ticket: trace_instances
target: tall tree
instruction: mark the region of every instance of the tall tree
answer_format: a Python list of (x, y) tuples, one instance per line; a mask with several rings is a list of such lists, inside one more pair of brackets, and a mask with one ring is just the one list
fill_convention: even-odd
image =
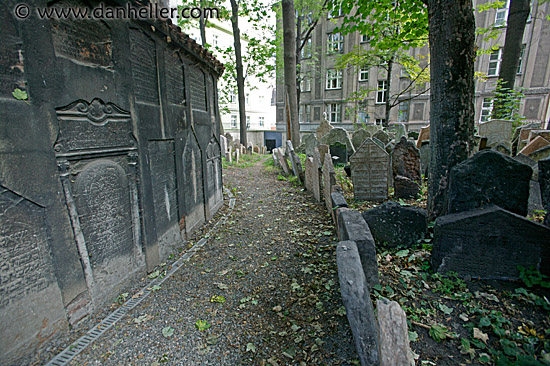
[(451, 168), (468, 158), (472, 150), (474, 125), (474, 93), (475, 23), (472, 0), (428, 0), (430, 53), (431, 57), (430, 132), (431, 161), (428, 184), (428, 211), (431, 219), (447, 213), (449, 173)]
[(233, 31), (234, 42), (235, 58), (236, 80), (237, 84), (239, 112), (240, 140), (241, 144), (247, 147), (247, 127), (246, 122), (245, 101), (244, 78), (243, 66), (241, 50), (241, 46), (240, 31), (238, 22), (239, 14), (239, 7), (236, 0), (230, 0), (231, 4), (231, 20)]
[[(502, 57), (501, 66), (499, 74), (499, 78), (500, 86), (504, 92), (513, 90), (518, 67), (522, 46), (522, 41), (526, 23), (530, 10), (530, 0), (510, 0), (510, 6), (507, 19), (505, 41), (504, 47), (502, 53)], [(497, 93), (493, 103), (492, 117), (496, 119), (509, 118), (508, 113), (508, 108), (505, 107), (506, 99), (498, 96), (505, 96), (505, 93)]]
[(287, 123), (287, 135), (290, 131), (290, 138), (294, 147), (297, 148), (300, 142), (298, 114), (297, 95), (296, 64), (296, 54), (297, 50), (296, 43), (296, 26), (294, 4), (294, 0), (282, 0), (283, 37), (283, 44), (285, 91), (285, 97), (287, 112), (287, 118), (290, 123)]

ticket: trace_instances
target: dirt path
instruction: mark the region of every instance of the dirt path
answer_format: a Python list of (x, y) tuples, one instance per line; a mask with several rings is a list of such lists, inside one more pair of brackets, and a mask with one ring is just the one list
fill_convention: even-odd
[(350, 365), (358, 363), (353, 341), (344, 312), (339, 292), (334, 251), (337, 240), (331, 222), (322, 205), (315, 202), (311, 195), (302, 191), (302, 187), (286, 181), (278, 180), (278, 171), (266, 169), (263, 163), (264, 159), (249, 167), (230, 167), (224, 170), (224, 185), (235, 194), (236, 204), (234, 211), (209, 239), (205, 246), (158, 289), (73, 360), (70, 365)]

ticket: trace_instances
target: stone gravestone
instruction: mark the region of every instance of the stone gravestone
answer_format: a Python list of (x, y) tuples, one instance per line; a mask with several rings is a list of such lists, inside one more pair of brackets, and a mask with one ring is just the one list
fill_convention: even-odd
[(416, 143), (416, 147), (419, 148), (422, 146), (422, 142), (425, 141), (429, 141), (430, 139), (430, 127), (429, 125), (421, 128), (419, 136)]
[(225, 136), (221, 135), (220, 136), (220, 148), (222, 156), (225, 156), (227, 151), (227, 140)]
[(276, 151), (277, 156), (279, 163), (279, 164), (283, 170), (284, 173), (288, 175), (289, 173), (290, 175), (290, 169), (288, 165), (288, 163), (280, 148), (277, 148)]
[(232, 162), (232, 148), (230, 145), (228, 149), (225, 153), (226, 161), (230, 163)]
[(240, 149), (235, 150), (235, 163), (239, 163), (240, 153), (241, 155), (242, 148)]
[(395, 146), (392, 152), (392, 172), (394, 181), (395, 195), (396, 198), (414, 198), (418, 195), (422, 177), (421, 176), (421, 164), (420, 153), (413, 143), (404, 137), (399, 141)]
[(359, 150), (350, 158), (352, 179), (354, 187), (354, 198), (357, 200), (374, 200), (379, 201), (387, 199), (388, 193), (389, 154), (384, 149), (379, 146), (369, 137), (361, 146)]
[(492, 148), (492, 149), (501, 153), (508, 156), (511, 156), (512, 152), (511, 148), (511, 144), (508, 142), (497, 142)]
[(455, 166), (451, 170), (449, 178), (448, 209), (449, 214), (465, 211), (492, 203), (517, 214), (525, 216), (527, 212), (529, 193), (529, 184), (532, 174), (531, 167), (493, 150), (484, 150), (477, 153), (471, 158)]
[[(345, 145), (347, 150), (348, 155), (352, 155), (355, 151), (352, 143), (346, 130), (342, 128), (333, 128), (326, 134), (320, 139), (320, 143), (328, 145), (332, 147), (335, 143), (339, 143)], [(341, 161), (341, 163), (347, 162), (347, 158), (346, 161)]]
[(374, 239), (378, 246), (382, 245), (393, 248), (400, 246), (410, 247), (420, 239), (425, 237), (427, 230), (427, 216), (426, 211), (420, 208), (411, 206), (403, 206), (396, 202), (388, 201), (381, 205), (366, 211), (362, 213), (362, 217), (367, 223)]
[(396, 136), (394, 137), (395, 141), (400, 141), (402, 137), (408, 138), (407, 137), (407, 131), (405, 125), (402, 123), (393, 123), (389, 125), (388, 130), (389, 131), (391, 132)]
[(347, 150), (346, 145), (337, 142), (331, 145), (330, 146), (330, 153), (335, 164), (345, 164), (347, 161)]
[(406, 314), (397, 301), (390, 301), (386, 298), (382, 298), (377, 301), (377, 310), (379, 334), (380, 362), (380, 366), (407, 366), (415, 364), (411, 357), (412, 354), (409, 343), (409, 337)]
[(390, 140), (390, 139), (389, 135), (385, 132), (381, 130), (377, 132), (371, 136), (381, 141), (384, 145), (384, 146), (388, 144)]
[(287, 147), (287, 150), (292, 167), (294, 175), (298, 178), (298, 182), (301, 182), (303, 178), (303, 172), (300, 160), (298, 156), (296, 154), (292, 145), (292, 142), (288, 139), (286, 143)]
[(258, 146), (254, 146), (253, 148), (253, 152), (259, 154), (260, 152), (260, 147)]
[(459, 213), (438, 217), (434, 227), (434, 241), (432, 253), (432, 266), (435, 271), (441, 272), (454, 271), (463, 276), (469, 276), (484, 279), (519, 279), (518, 265), (528, 268), (534, 266), (546, 275), (550, 275), (550, 228), (527, 219), (494, 205)]
[(327, 209), (329, 213), (332, 213), (332, 200), (331, 196), (332, 190), (332, 186), (336, 184), (335, 176), (335, 172), (330, 153), (325, 154), (325, 158), (322, 171), (323, 181), (323, 190), (324, 198)]
[(550, 158), (546, 158), (538, 161), (539, 176), (539, 180), (541, 192), (542, 203), (547, 213), (544, 221), (545, 225), (550, 226)]
[(321, 187), (322, 177), (321, 162), (319, 153), (317, 149), (315, 149), (312, 157), (313, 161), (312, 187), (312, 191), (315, 198), (318, 202), (321, 202)]
[(537, 150), (538, 150), (546, 146), (550, 145), (550, 142), (548, 141), (544, 138), (540, 136), (536, 136), (533, 140), (529, 142), (529, 144), (524, 147), (518, 154), (523, 154), (527, 156), (528, 156)]
[(352, 135), (352, 143), (356, 151), (361, 145), (367, 138), (371, 137), (371, 135), (368, 131), (363, 128), (356, 130)]
[(381, 126), (374, 124), (369, 124), (365, 126), (364, 125), (364, 129), (371, 135), (368, 137), (372, 137), (374, 134), (382, 129)]
[(310, 133), (303, 136), (299, 149), (297, 149), (297, 152), (301, 153), (305, 153), (308, 157), (313, 155), (313, 151), (319, 144), (315, 134), (314, 133)]
[(431, 161), (431, 152), (430, 148), (429, 141), (424, 141), (422, 145), (419, 150), (421, 162), (421, 171), (425, 178), (427, 179)]
[(280, 167), (279, 160), (278, 162), (277, 151), (275, 151), (279, 149), (275, 148), (272, 150), (272, 154), (273, 162), (274, 167)]
[(478, 131), (480, 136), (487, 137), (487, 146), (492, 147), (501, 142), (510, 143), (511, 140), (513, 127), (512, 126), (513, 122), (506, 120), (492, 120), (480, 123)]
[(327, 134), (334, 128), (326, 119), (322, 119), (322, 120), (319, 126), (316, 130), (317, 140), (321, 140), (323, 136)]
[(305, 187), (308, 191), (313, 192), (313, 184), (314, 174), (317, 174), (314, 167), (313, 158), (311, 157), (307, 157), (305, 161), (305, 175), (304, 179), (305, 183)]
[(528, 156), (535, 161), (539, 161), (546, 158), (550, 157), (550, 146), (546, 146), (533, 152)]
[(329, 146), (325, 144), (320, 144), (317, 148), (319, 152), (320, 158), (321, 166), (323, 166), (325, 157), (326, 154), (329, 153)]

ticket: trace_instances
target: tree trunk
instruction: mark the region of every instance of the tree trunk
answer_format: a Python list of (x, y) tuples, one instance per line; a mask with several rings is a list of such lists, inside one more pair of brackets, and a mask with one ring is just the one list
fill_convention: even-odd
[(288, 104), (290, 120), (291, 135), (291, 139), (294, 149), (298, 147), (300, 143), (298, 116), (297, 96), (296, 73), (296, 25), (294, 5), (294, 0), (282, 0), (283, 34), (284, 58), (284, 70), (285, 88), (288, 95)]
[(299, 114), (300, 98), (301, 91), (300, 80), (302, 80), (300, 75), (302, 74), (301, 67), (301, 51), (300, 47), (301, 43), (301, 34), (302, 22), (303, 16), (298, 16), (297, 20), (296, 33), (296, 61), (297, 79), (296, 86), (297, 94), (296, 98), (297, 102), (296, 103), (298, 107), (298, 112)]
[(243, 65), (241, 51), (240, 32), (238, 24), (238, 5), (236, 0), (230, 0), (232, 11), (231, 20), (233, 31), (236, 65), (237, 83), (240, 129), (240, 141), (242, 145), (247, 146), (247, 129), (246, 122), (245, 101), (244, 80)]
[(390, 113), (392, 107), (390, 101), (390, 97), (389, 99), (391, 84), (392, 72), (393, 68), (394, 56), (392, 56), (388, 62), (387, 76), (386, 83), (385, 103), (385, 120), (383, 124), (384, 127), (388, 127), (389, 123)]
[(428, 215), (433, 219), (446, 213), (448, 204), (447, 200), (449, 172), (451, 168), (469, 157), (473, 147), (474, 115), (474, 67), (475, 23), (472, 0), (428, 0), (429, 16), (429, 37), (431, 61), (430, 124), (430, 139), (431, 161), (428, 184)]
[[(519, 59), (521, 51), (524, 31), (526, 23), (530, 10), (530, 0), (511, 0), (509, 12), (507, 21), (507, 25), (504, 48), (503, 47), (501, 66), (499, 74), (499, 79), (501, 83), (501, 87), (507, 89), (513, 89), (519, 63)], [(504, 100), (495, 98), (493, 105), (492, 118), (496, 119), (503, 118), (510, 118), (504, 114)]]

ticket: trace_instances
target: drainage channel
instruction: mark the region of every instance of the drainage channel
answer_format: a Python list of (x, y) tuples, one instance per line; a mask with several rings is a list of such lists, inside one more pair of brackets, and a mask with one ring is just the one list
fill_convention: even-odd
[(129, 300), (116, 310), (110, 314), (97, 325), (95, 326), (84, 335), (74, 342), (48, 362), (45, 366), (61, 366), (68, 365), (71, 360), (108, 330), (119, 320), (131, 310), (144, 300), (152, 291), (153, 286), (162, 284), (177, 271), (196, 253), (207, 243), (207, 238), (211, 237), (218, 226), (224, 223), (231, 214), (235, 206), (236, 200), (231, 192), (227, 189), (224, 189), (230, 198), (229, 203), (229, 210), (208, 232), (205, 236), (175, 262), (172, 264), (172, 268), (161, 278), (158, 277), (152, 281)]

